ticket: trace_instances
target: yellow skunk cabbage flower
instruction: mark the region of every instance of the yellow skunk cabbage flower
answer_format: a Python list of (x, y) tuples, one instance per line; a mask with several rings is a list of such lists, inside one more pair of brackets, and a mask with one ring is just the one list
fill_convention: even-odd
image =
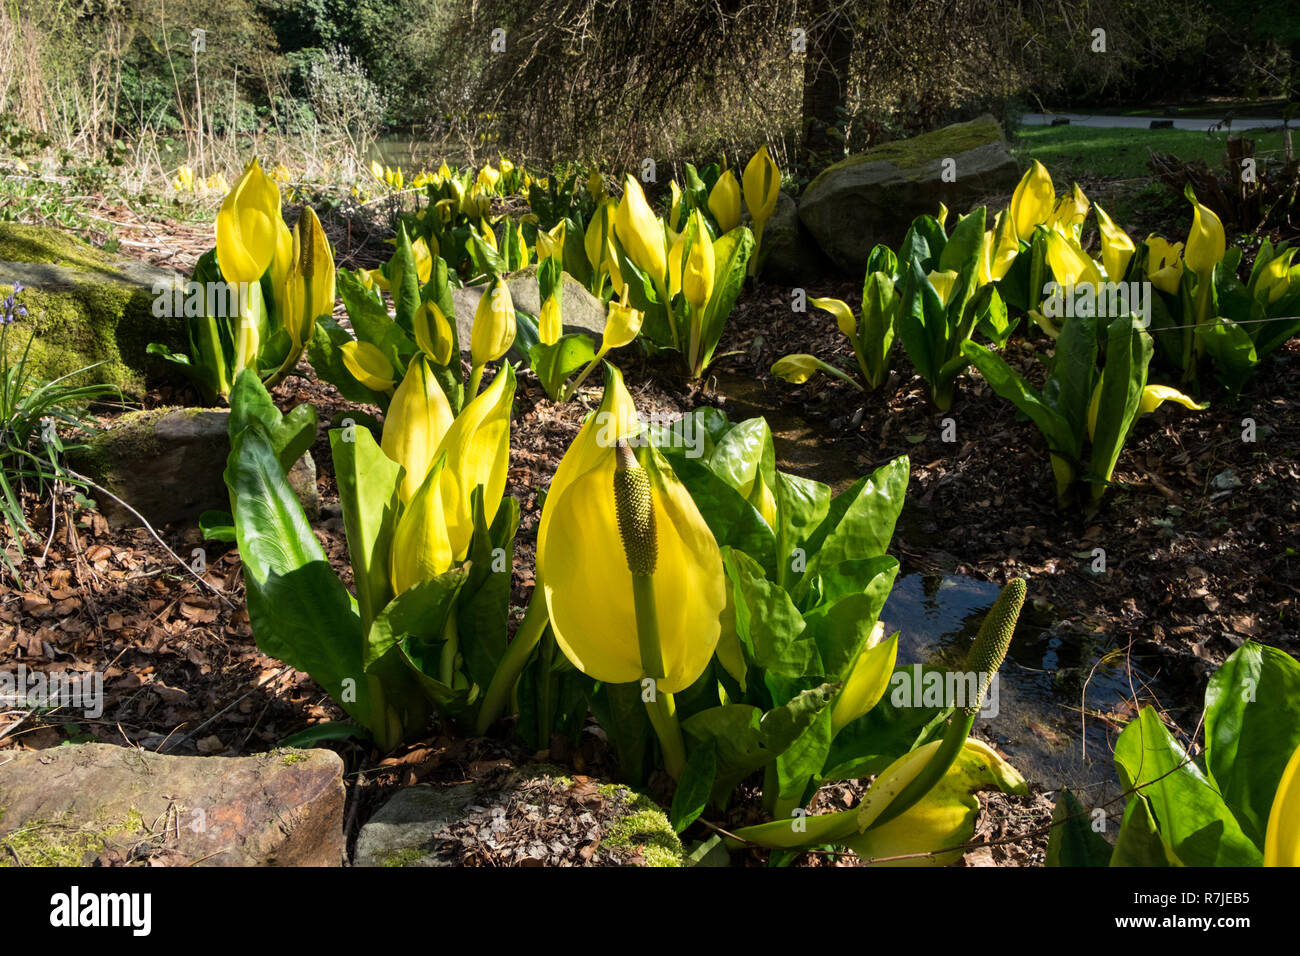
[(1041, 162), (1034, 160), (1032, 166), (1024, 175), (1014, 192), (1010, 207), (1010, 215), (1018, 239), (1028, 242), (1037, 226), (1046, 222), (1053, 211), (1055, 195), (1050, 175)]
[(608, 271), (607, 267), (613, 260), (613, 237), (615, 212), (615, 205), (612, 200), (607, 200), (599, 205), (594, 212), (584, 235), (584, 248), (591, 267), (598, 273)]
[[(1009, 793), (1027, 794), (1027, 785), (1022, 776), (994, 750), (974, 737), (967, 739), (952, 766), (933, 788), (913, 806), (889, 822), (872, 829), (867, 829), (912, 779), (919, 775), (942, 742), (936, 740), (900, 757), (878, 776), (856, 810), (860, 834), (843, 840), (863, 861), (923, 853), (963, 845), (973, 837), (975, 820), (980, 807), (977, 791), (995, 787)], [(880, 865), (905, 866), (946, 866), (961, 858), (962, 849), (945, 853), (891, 861)]]
[(941, 271), (933, 271), (927, 276), (944, 306), (948, 305), (949, 300), (958, 278), (958, 273), (954, 270), (945, 270)]
[(436, 380), (426, 357), (422, 354), (412, 359), (402, 381), (395, 391), (385, 417), (380, 448), (392, 460), (406, 469), (399, 488), (399, 497), (404, 504), (410, 502), (424, 481), (435, 459), (435, 453), (452, 423), (454, 417), (444, 391)]
[(741, 212), (740, 199), (740, 188), (732, 171), (728, 169), (720, 175), (708, 197), (708, 207), (718, 224), (720, 233), (724, 234), (739, 226)]
[(775, 362), (771, 368), (771, 373), (793, 384), (801, 384), (805, 382), (815, 374), (822, 371), (822, 364), (815, 356), (804, 353), (798, 353), (785, 356)]
[(370, 172), (373, 178), (380, 182), (384, 182), (384, 166), (377, 160), (372, 160), (370, 167)]
[(1298, 249), (1293, 247), (1270, 259), (1260, 271), (1253, 290), (1253, 295), (1257, 300), (1266, 304), (1274, 303), (1288, 292), (1294, 279), (1291, 274), (1291, 262)]
[(780, 170), (770, 156), (766, 143), (760, 149), (747, 164), (743, 174), (743, 183), (744, 199), (754, 223), (756, 236), (761, 237), (765, 225), (774, 213), (779, 195), (781, 182)]
[(283, 325), (290, 335), (296, 352), (310, 339), (317, 317), (333, 313), (335, 293), (335, 266), (329, 244), (314, 210), (306, 206), (292, 233), (292, 254), (284, 291)]
[(614, 228), (618, 238), (629, 259), (655, 282), (662, 282), (667, 272), (667, 256), (663, 226), (650, 208), (639, 183), (633, 176), (625, 176), (625, 190), (614, 216)]
[(1263, 865), (1268, 866), (1300, 867), (1300, 747), (1297, 747), (1284, 769), (1272, 803), (1266, 830)]
[(476, 311), (471, 336), (471, 350), (472, 364), (477, 367), (502, 358), (513, 344), (516, 332), (515, 311), (509, 289), (504, 280), (498, 276), (480, 298)]
[(472, 492), (482, 485), (484, 513), (489, 526), (494, 519), (503, 497), (507, 478), (512, 404), (516, 387), (514, 369), (507, 362), (501, 369), (488, 387), (469, 402), (451, 424), (435, 454), (435, 459), (445, 455), (446, 463), (439, 483), (444, 519), (450, 544), (457, 561), (463, 560), (468, 551), (473, 532)]
[(681, 203), (683, 194), (675, 179), (670, 181), (671, 202), (668, 223), (669, 228), (676, 232), (681, 229)]
[(1096, 263), (1070, 238), (1056, 231), (1052, 231), (1048, 236), (1046, 258), (1055, 279), (1061, 286), (1070, 285), (1079, 286), (1087, 284), (1098, 286), (1102, 281), (1101, 275)]
[(1090, 202), (1077, 184), (1072, 184), (1070, 192), (1062, 194), (1055, 206), (1048, 226), (1059, 232), (1070, 235), (1077, 239), (1079, 235), (1078, 227), (1085, 221)]
[(850, 307), (844, 301), (834, 298), (810, 298), (808, 303), (816, 308), (829, 312), (835, 317), (839, 330), (848, 337), (852, 338), (856, 334), (857, 326), (857, 319)]
[(259, 281), (276, 255), (282, 232), (288, 233), (280, 212), (280, 192), (274, 183), (253, 160), (223, 201), (216, 218), (216, 240), (218, 263), (225, 281), (237, 283), (253, 283)]
[(604, 199), (606, 194), (605, 186), (603, 177), (598, 169), (592, 169), (588, 175), (587, 184), (587, 189), (592, 199), (598, 203)]
[[(1140, 398), (1139, 416), (1151, 413), (1166, 401), (1172, 401), (1191, 410), (1203, 410), (1209, 403), (1198, 403), (1183, 393), (1171, 387), (1159, 385), (1149, 385), (1144, 388)], [(1099, 379), (1091, 397), (1088, 415), (1088, 432), (1090, 441), (1094, 436), (1099, 410), (1102, 384)]]
[(1002, 211), (995, 218), (994, 229), (995, 239), (991, 254), (990, 276), (992, 281), (997, 281), (1004, 277), (1019, 253), (1019, 245), (1015, 230), (1014, 220), (1008, 212)]
[(1208, 277), (1215, 266), (1223, 259), (1226, 247), (1224, 229), (1219, 217), (1212, 211), (1199, 202), (1195, 202), (1193, 222), (1183, 255), (1183, 262), (1200, 277)]
[(450, 322), (437, 304), (432, 301), (421, 302), (413, 317), (413, 327), (418, 347), (438, 365), (443, 366), (449, 365), (452, 355), (452, 333)]
[(190, 192), (194, 191), (194, 174), (191, 167), (185, 165), (178, 168), (176, 176), (171, 180), (172, 190)]
[(439, 457), (398, 519), (392, 538), (390, 565), (393, 592), (400, 594), (449, 570), (457, 560), (448, 535), (443, 499), (440, 490), (441, 482), (446, 466), (445, 457)]
[(537, 230), (536, 250), (539, 263), (545, 258), (554, 258), (563, 265), (563, 253), (566, 235), (566, 222), (562, 219), (550, 231)]
[(365, 386), (375, 391), (391, 392), (395, 384), (395, 370), (379, 348), (368, 342), (354, 340), (342, 344), (340, 351), (345, 366), (350, 374)]
[[(623, 684), (656, 677), (656, 694), (673, 694), (691, 685), (706, 668), (718, 642), (725, 599), (723, 568), (718, 546), (689, 494), (657, 449), (647, 443), (634, 452), (625, 442), (641, 428), (618, 371), (609, 369), (601, 410), (589, 419), (566, 454), (547, 495), (538, 542), (538, 571), (557, 644), (575, 666), (598, 681)], [(645, 661), (646, 607), (656, 620), (658, 667)]]
[(542, 305), (538, 319), (538, 332), (540, 342), (545, 345), (552, 345), (560, 339), (562, 332), (562, 326), (560, 304), (558, 298), (552, 294)]
[(896, 660), (898, 641), (897, 634), (884, 642), (884, 625), (878, 621), (858, 654), (833, 704), (832, 715), (832, 737), (845, 726), (872, 710), (887, 690)]
[(1183, 243), (1171, 243), (1158, 236), (1152, 235), (1147, 238), (1146, 243), (1148, 254), (1146, 265), (1147, 279), (1159, 290), (1169, 294), (1176, 294), (1180, 284), (1183, 267), (1181, 256)]
[(940, 202), (938, 214), (936, 218), (942, 228), (946, 228), (946, 220), (950, 211), (944, 202)]
[(490, 193), (494, 191), (501, 179), (501, 172), (487, 164), (480, 170), (476, 179), (475, 185), (482, 193)]
[(682, 266), (682, 291), (686, 299), (698, 310), (705, 306), (712, 294), (715, 276), (715, 258), (712, 241), (700, 212), (696, 209), (691, 216), (691, 224), (686, 233), (689, 238), (689, 251)]
[(1101, 240), (1103, 266), (1108, 280), (1114, 282), (1122, 281), (1130, 260), (1137, 248), (1125, 231), (1116, 226), (1100, 205), (1095, 205), (1095, 209)]

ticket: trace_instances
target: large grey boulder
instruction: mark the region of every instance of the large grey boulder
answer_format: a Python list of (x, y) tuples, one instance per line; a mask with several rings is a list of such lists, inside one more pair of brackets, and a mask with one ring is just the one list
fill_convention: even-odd
[(446, 867), (470, 864), (540, 866), (603, 865), (682, 866), (683, 850), (664, 813), (653, 802), (621, 785), (604, 784), (582, 777), (570, 778), (551, 767), (532, 767), (488, 776), (473, 783), (453, 785), (417, 785), (398, 791), (363, 827), (357, 839), (354, 866)]
[[(565, 333), (575, 332), (589, 334), (599, 343), (606, 322), (606, 309), (598, 298), (593, 295), (579, 282), (565, 273), (562, 281), (561, 312)], [(458, 337), (463, 352), (469, 354), (474, 316), (486, 285), (453, 288), (452, 294), (456, 315)], [(536, 266), (530, 266), (507, 277), (506, 282), (515, 309), (537, 316), (541, 306)], [(528, 358), (516, 344), (508, 354), (512, 360), (523, 361)]]
[[(923, 213), (936, 214), (941, 201), (956, 215), (965, 213), (991, 196), (1011, 192), (1020, 178), (1019, 170), (1005, 143), (999, 123), (990, 115), (951, 126), (910, 139), (886, 144), (845, 159), (825, 170), (808, 185), (798, 203), (800, 220), (836, 266), (850, 276), (861, 277), (870, 251), (878, 242), (897, 248), (913, 218)], [(955, 161), (953, 182), (942, 181), (946, 158)]]
[[(164, 408), (125, 414), (89, 440), (87, 449), (73, 454), (72, 465), (132, 507), (155, 526), (195, 520), (206, 510), (229, 511), (229, 497), (223, 476), (229, 451), (228, 409)], [(288, 478), (310, 520), (319, 516), (315, 464), (308, 452), (291, 468)], [(135, 524), (136, 518), (113, 497), (92, 490), (105, 517), (114, 528)]]
[(101, 251), (55, 228), (0, 222), (0, 296), (8, 295), (16, 281), (27, 288), (18, 298), (28, 309), (28, 316), (17, 321), (6, 338), (10, 361), (20, 358), (32, 328), (36, 333), (28, 358), (30, 372), (47, 381), (99, 363), (103, 363), (71, 380), (75, 384), (105, 383), (120, 386), (128, 397), (141, 398), (150, 383), (179, 381), (176, 371), (167, 361), (145, 352), (152, 341), (182, 352), (188, 343), (183, 319), (154, 316), (155, 289), (169, 289), (180, 279), (176, 274)]
[(166, 756), (139, 749), (101, 744), (80, 744), (42, 750), (9, 752), (0, 767), (0, 866), (79, 866), (93, 863), (123, 864), (141, 860), (179, 865), (228, 866), (341, 866), (345, 854), (343, 764), (338, 755), (328, 750), (287, 750), (250, 757)]
[(798, 285), (833, 272), (835, 268), (822, 252), (820, 247), (800, 220), (796, 200), (784, 193), (780, 193), (775, 211), (765, 226), (760, 251), (761, 274), (765, 279)]

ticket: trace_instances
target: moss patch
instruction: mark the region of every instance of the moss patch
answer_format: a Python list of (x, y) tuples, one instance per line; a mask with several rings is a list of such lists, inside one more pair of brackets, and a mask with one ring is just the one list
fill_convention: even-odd
[(602, 786), (598, 792), (606, 796), (621, 795), (624, 801), (623, 814), (617, 823), (603, 835), (602, 844), (611, 849), (640, 854), (647, 867), (679, 867), (683, 865), (684, 851), (679, 839), (673, 831), (665, 814), (650, 798), (616, 785)]
[[(70, 290), (48, 291), (25, 288), (19, 298), (29, 315), (10, 326), (6, 349), (11, 363), (21, 358), (30, 333), (36, 332), (27, 356), (29, 371), (39, 379), (51, 380), (87, 369), (69, 380), (69, 384), (107, 383), (118, 386), (129, 396), (138, 397), (144, 394), (147, 372), (169, 377), (162, 360), (145, 352), (152, 340), (175, 344), (185, 336), (178, 320), (154, 318), (150, 291), (138, 286), (96, 280), (87, 273), (87, 281)], [(13, 285), (0, 285), (0, 296), (8, 295)]]
[(425, 859), (429, 852), (427, 848), (420, 846), (415, 847), (409, 847), (383, 856), (380, 861), (380, 867), (405, 867), (419, 864)]
[(864, 163), (885, 161), (900, 169), (910, 169), (999, 141), (1002, 135), (999, 124), (991, 118), (981, 118), (966, 123), (958, 124), (908, 139), (882, 144), (863, 153), (848, 157), (825, 170), (808, 186), (809, 191), (824, 177), (833, 172)]
[(132, 808), (122, 821), (100, 821), (79, 825), (70, 824), (65, 818), (31, 821), (0, 837), (0, 867), (52, 867), (83, 866), (104, 851), (110, 842), (119, 842), (126, 838), (142, 836), (147, 832), (142, 817)]
[(61, 230), (39, 226), (14, 223), (0, 222), (0, 261), (69, 265), (110, 276), (116, 274), (108, 254)]

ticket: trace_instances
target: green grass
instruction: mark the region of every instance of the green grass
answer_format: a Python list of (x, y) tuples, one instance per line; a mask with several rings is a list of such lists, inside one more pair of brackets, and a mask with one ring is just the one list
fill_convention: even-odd
[[(1225, 152), (1228, 134), (1181, 130), (1103, 129), (1074, 126), (1045, 127), (1020, 127), (1016, 132), (1014, 151), (1023, 163), (1037, 158), (1057, 177), (1082, 181), (1101, 179), (1150, 179), (1152, 175), (1147, 165), (1148, 150), (1170, 153), (1185, 161), (1203, 160), (1213, 168), (1219, 167)], [(1280, 132), (1260, 133), (1246, 131), (1245, 136), (1255, 141), (1255, 156), (1262, 161), (1267, 156), (1281, 156), (1282, 136)]]
[[(1212, 169), (1221, 170), (1228, 134), (1180, 130), (1102, 129), (1077, 126), (1043, 127), (1018, 127), (1011, 147), (1023, 167), (1036, 158), (1048, 168), (1058, 193), (1068, 188), (1070, 182), (1079, 182), (1091, 198), (1101, 203), (1114, 220), (1133, 235), (1145, 235), (1150, 232), (1181, 236), (1190, 225), (1191, 213), (1188, 202), (1156, 179), (1147, 165), (1150, 150), (1172, 154), (1185, 161), (1204, 160)], [(1247, 137), (1255, 140), (1255, 155), (1262, 164), (1268, 157), (1281, 157), (1282, 133), (1247, 133)]]

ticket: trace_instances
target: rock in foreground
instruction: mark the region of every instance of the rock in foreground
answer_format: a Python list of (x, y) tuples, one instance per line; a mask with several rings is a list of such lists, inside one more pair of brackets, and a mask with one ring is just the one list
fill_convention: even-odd
[(568, 778), (552, 768), (530, 767), (458, 786), (417, 785), (398, 791), (362, 829), (357, 841), (354, 865), (438, 867), (459, 866), (682, 866), (683, 849), (662, 811), (652, 801), (620, 785), (608, 785), (583, 777)]
[(290, 750), (240, 758), (168, 756), (104, 744), (85, 744), (14, 753), (0, 767), (0, 866), (123, 865), (143, 860), (171, 865), (238, 866), (340, 866), (344, 857), (342, 760), (330, 750)]

